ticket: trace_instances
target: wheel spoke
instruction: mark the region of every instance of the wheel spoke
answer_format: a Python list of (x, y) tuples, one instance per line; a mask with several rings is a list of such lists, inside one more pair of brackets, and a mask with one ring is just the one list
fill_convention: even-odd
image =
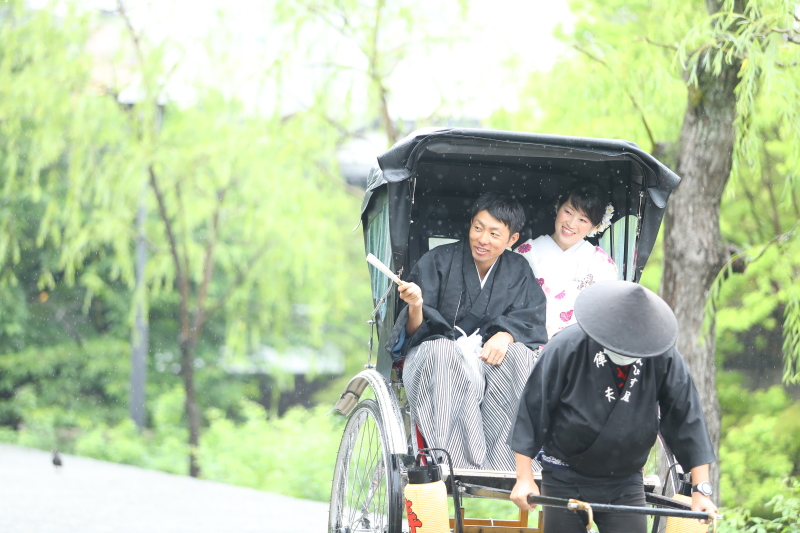
[[(386, 532), (400, 524), (390, 526), (390, 515), (399, 516), (400, 509), (389, 511), (389, 489), (388, 476), (390, 472), (380, 420), (374, 402), (357, 407), (346, 427), (339, 453), (331, 502), (331, 528), (352, 531)], [(391, 470), (391, 475), (398, 476), (397, 472)], [(394, 481), (394, 487), (400, 487)]]

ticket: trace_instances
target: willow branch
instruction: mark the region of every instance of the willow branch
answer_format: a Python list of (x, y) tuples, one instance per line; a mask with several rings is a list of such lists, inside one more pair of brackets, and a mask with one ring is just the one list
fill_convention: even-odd
[(648, 36), (640, 36), (637, 40), (643, 41), (651, 45), (662, 48), (669, 49), (674, 51), (678, 51), (679, 49), (678, 45), (672, 44), (662, 43), (651, 40)]
[(338, 187), (343, 189), (347, 193), (358, 198), (362, 198), (365, 192), (359, 188), (349, 184), (343, 179), (341, 179), (329, 171), (327, 167), (318, 160), (317, 159), (314, 163), (320, 172), (322, 174)]
[[(776, 197), (773, 190), (772, 184), (763, 171), (762, 171), (760, 176), (762, 184), (767, 191), (770, 202), (771, 212), (771, 218), (774, 234), (778, 234), (781, 230), (779, 210)], [(773, 163), (772, 158), (767, 148), (766, 144), (762, 144), (763, 155), (767, 169), (773, 168)]]
[(795, 189), (791, 187), (791, 191), (792, 203), (794, 208), (795, 214), (798, 219), (800, 219), (800, 201), (798, 201), (798, 197)]
[(303, 2), (303, 4), (309, 13), (318, 17), (327, 25), (345, 37), (350, 38), (354, 38), (355, 34), (345, 11), (341, 10), (339, 13), (341, 20), (341, 25), (336, 24), (331, 18), (328, 10), (322, 8), (315, 4)]
[(176, 196), (177, 210), (178, 216), (183, 227), (183, 238), (181, 242), (183, 253), (183, 259), (185, 274), (186, 272), (187, 284), (192, 272), (190, 266), (189, 247), (188, 243), (190, 234), (189, 225), (186, 220), (186, 215), (187, 211), (184, 205), (181, 185), (182, 185), (181, 179), (175, 182), (174, 191)]
[(192, 328), (192, 336), (193, 342), (196, 342), (201, 328), (202, 311), (207, 297), (210, 284), (213, 274), (214, 266), (213, 257), (218, 235), (219, 219), (227, 192), (231, 184), (227, 184), (229, 185), (217, 192), (217, 204), (211, 220), (211, 233), (205, 248), (203, 268), (203, 279), (200, 286), (196, 306), (196, 310), (194, 324)]
[(755, 195), (749, 188), (746, 180), (742, 179), (740, 184), (750, 205), (750, 209), (751, 215), (756, 224), (757, 230), (759, 234), (759, 238), (762, 239), (766, 238), (768, 234), (762, 224), (759, 223), (761, 219), (760, 213), (763, 211), (757, 204), (757, 200)]
[(188, 339), (189, 333), (188, 313), (189, 285), (187, 275), (183, 268), (178, 253), (177, 242), (174, 234), (172, 221), (168, 215), (163, 195), (160, 189), (156, 175), (152, 166), (148, 166), (148, 171), (150, 178), (150, 184), (154, 192), (159, 210), (159, 214), (164, 224), (165, 229), (170, 246), (170, 251), (176, 271), (176, 277), (179, 287), (181, 298), (180, 306), (181, 312), (181, 333), (184, 339)]
[(775, 28), (773, 27), (769, 28), (768, 32), (772, 33), (776, 33), (784, 36), (787, 41), (796, 44), (800, 44), (800, 39), (797, 38), (798, 32), (793, 29)]
[(144, 58), (141, 43), (141, 39), (139, 35), (135, 30), (125, 7), (123, 0), (118, 0), (117, 2), (118, 10), (125, 24), (129, 34), (133, 42), (136, 54), (139, 61), (140, 67), (144, 68)]
[[(651, 129), (644, 113), (633, 94), (625, 87), (624, 89), (634, 107), (638, 113), (651, 143), (650, 153), (654, 150), (657, 144)], [(612, 68), (602, 59), (593, 54), (579, 45), (576, 44), (572, 46), (578, 51), (582, 53), (594, 61), (599, 63), (605, 67), (611, 72), (614, 72)]]
[(798, 220), (791, 229), (784, 233), (774, 236), (770, 241), (766, 243), (758, 255), (748, 262), (753, 263), (759, 260), (766, 252), (772, 245), (786, 241), (800, 226), (800, 220)]
[(387, 137), (390, 146), (397, 142), (397, 134), (389, 112), (387, 96), (388, 92), (378, 72), (379, 68), (378, 36), (381, 25), (382, 13), (385, 3), (383, 0), (379, 0), (375, 7), (375, 17), (371, 37), (371, 48), (367, 54), (369, 65), (369, 75), (373, 82), (378, 93), (380, 104), (380, 111)]
[(214, 305), (207, 309), (201, 310), (198, 315), (198, 319), (195, 328), (199, 331), (205, 323), (215, 312), (224, 307), (234, 292), (244, 281), (269, 247), (267, 242), (262, 247), (258, 249), (244, 268), (240, 270), (236, 277), (229, 287), (225, 294), (220, 297)]

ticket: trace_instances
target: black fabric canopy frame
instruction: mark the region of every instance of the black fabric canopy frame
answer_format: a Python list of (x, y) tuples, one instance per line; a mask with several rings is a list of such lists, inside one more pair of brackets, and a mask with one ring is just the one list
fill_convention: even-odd
[[(681, 181), (676, 174), (632, 142), (621, 140), (558, 136), (493, 130), (449, 128), (430, 128), (416, 131), (379, 156), (370, 171), (361, 211), (366, 251), (374, 254), (402, 277), (428, 249), (429, 237), (456, 239), (465, 236), (472, 202), (485, 191), (505, 192), (514, 196), (526, 207), (527, 221), (520, 240), (552, 232), (555, 200), (576, 179), (591, 180), (609, 192), (615, 212), (612, 222), (624, 221), (624, 243), (616, 242), (615, 232), (609, 232), (611, 247), (622, 246), (625, 260), (619, 266), (626, 280), (638, 281), (653, 248), (670, 193)], [(379, 340), (387, 338), (397, 313), (397, 297), (380, 301), (390, 283), (385, 275), (370, 267), (373, 301), (377, 308), (376, 319)], [(379, 341), (377, 370), (388, 377), (391, 369), (391, 359)], [(632, 230), (636, 232), (634, 241), (630, 238)], [(635, 241), (634, 250), (628, 248)], [(634, 216), (636, 224), (630, 227)]]

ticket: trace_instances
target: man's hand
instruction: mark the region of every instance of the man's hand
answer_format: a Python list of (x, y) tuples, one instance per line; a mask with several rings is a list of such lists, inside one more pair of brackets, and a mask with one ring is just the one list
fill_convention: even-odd
[(416, 284), (411, 282), (407, 282), (402, 285), (398, 286), (398, 290), (400, 298), (407, 303), (409, 307), (422, 308), (423, 304), (422, 292), (420, 287)]
[(406, 332), (408, 336), (413, 336), (419, 328), (423, 320), (423, 300), (421, 288), (416, 284), (412, 282), (407, 282), (398, 287), (398, 292), (401, 299), (408, 304), (408, 311), (409, 315), (406, 324)]
[[(692, 495), (692, 511), (699, 512), (712, 513), (717, 513), (717, 508), (710, 498), (699, 492), (694, 492)], [(709, 465), (707, 464), (695, 466), (691, 470), (691, 478), (693, 483), (698, 484), (709, 481)], [(709, 522), (708, 520), (700, 520), (700, 523), (705, 524)]]
[(498, 332), (485, 342), (481, 351), (479, 358), (487, 364), (494, 365), (496, 366), (501, 364), (506, 354), (509, 344), (514, 342), (513, 336), (506, 332)]
[(527, 504), (527, 496), (530, 494), (534, 494), (538, 496), (540, 493), (538, 486), (532, 478), (528, 479), (518, 480), (515, 484), (511, 492), (510, 499), (522, 510), (532, 510), (536, 508), (536, 505)]
[[(713, 513), (717, 514), (717, 508), (710, 498), (698, 492), (692, 493), (692, 502), (691, 509), (696, 512)], [(710, 522), (707, 520), (700, 520), (700, 523), (705, 524)]]
[(535, 509), (536, 505), (530, 505), (527, 501), (527, 495), (532, 494), (539, 495), (540, 493), (533, 476), (532, 467), (532, 459), (519, 453), (515, 453), (516, 482), (512, 490), (510, 497), (513, 502), (522, 510), (530, 510)]

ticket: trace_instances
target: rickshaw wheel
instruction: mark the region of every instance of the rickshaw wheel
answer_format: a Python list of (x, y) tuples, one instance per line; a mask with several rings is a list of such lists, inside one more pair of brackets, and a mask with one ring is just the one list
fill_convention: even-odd
[[(679, 481), (677, 473), (674, 467), (678, 464), (676, 459), (661, 435), (659, 433), (656, 443), (653, 448), (644, 469), (646, 474), (657, 474), (661, 481), (661, 486), (656, 488), (656, 492), (664, 496), (671, 497), (675, 496), (678, 486)], [(664, 518), (654, 517), (648, 521), (651, 533), (665, 533), (667, 520)]]
[(385, 430), (377, 403), (373, 400), (367, 399), (358, 404), (348, 419), (339, 448), (334, 473), (329, 514), (329, 533), (359, 533), (363, 532), (400, 533), (403, 505), (399, 470), (393, 458), (389, 456)]

